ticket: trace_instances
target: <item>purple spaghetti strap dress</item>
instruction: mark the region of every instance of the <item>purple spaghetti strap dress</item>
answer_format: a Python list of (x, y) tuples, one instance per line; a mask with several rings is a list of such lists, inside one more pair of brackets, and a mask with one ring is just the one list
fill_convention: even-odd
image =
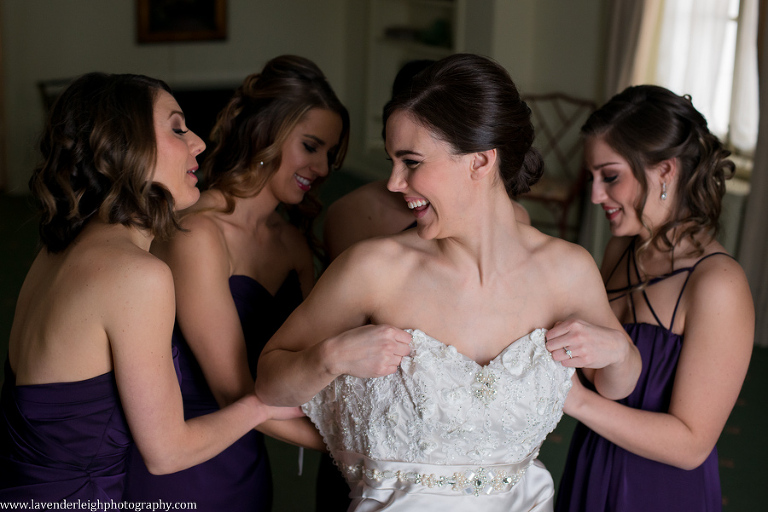
[(83, 381), (16, 386), (14, 374), (7, 359), (5, 365), (5, 379), (0, 400), (0, 503), (17, 502), (55, 502), (79, 500), (120, 501), (124, 487), (127, 457), (133, 442), (121, 405), (113, 371)]
[[(636, 455), (606, 440), (579, 422), (573, 435), (564, 472), (559, 488), (555, 510), (559, 512), (709, 512), (722, 510), (717, 451), (716, 446), (703, 463), (693, 470), (685, 470)], [(623, 326), (640, 351), (643, 365), (642, 371), (635, 389), (628, 397), (617, 402), (633, 408), (656, 412), (668, 412), (678, 362), (684, 338), (665, 327), (651, 305), (644, 290), (643, 297), (658, 324), (632, 322)], [(691, 267), (683, 268), (649, 281), (648, 286), (679, 273), (688, 273), (677, 301), (670, 326), (674, 325), (674, 320), (683, 292), (692, 272), (702, 260), (720, 253), (714, 253), (704, 257)], [(627, 249), (627, 282), (629, 278), (630, 259), (634, 256), (634, 241)], [(608, 290), (609, 293), (628, 292), (628, 289)]]
[[(148, 501), (161, 500), (171, 503), (196, 502), (198, 512), (217, 511), (270, 511), (272, 504), (272, 479), (263, 434), (253, 430), (215, 457), (194, 467), (168, 475), (151, 475), (147, 470), (139, 453), (132, 450), (124, 499), (128, 501)], [(229, 285), (238, 313), (244, 334), (251, 373), (255, 376), (258, 358), (265, 344), (303, 298), (297, 273), (292, 270), (274, 297), (256, 280), (244, 275), (230, 276)], [(185, 417), (189, 419), (219, 410), (219, 406), (208, 386), (201, 369), (177, 325), (174, 330), (173, 344), (179, 347)]]

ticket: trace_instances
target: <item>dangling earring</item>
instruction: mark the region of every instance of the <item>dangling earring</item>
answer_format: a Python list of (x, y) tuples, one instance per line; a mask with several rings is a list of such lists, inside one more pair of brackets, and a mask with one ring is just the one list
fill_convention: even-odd
[(660, 197), (662, 201), (666, 200), (667, 199), (666, 184), (665, 182), (662, 182), (662, 192)]

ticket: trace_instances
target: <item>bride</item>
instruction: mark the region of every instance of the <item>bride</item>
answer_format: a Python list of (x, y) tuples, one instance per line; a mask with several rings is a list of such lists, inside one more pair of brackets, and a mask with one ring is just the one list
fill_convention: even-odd
[[(304, 406), (351, 487), (352, 510), (408, 509), (479, 510), (551, 510), (554, 492), (550, 474), (535, 460), (541, 443), (558, 422), (575, 367), (580, 367), (602, 395), (616, 400), (631, 393), (640, 371), (640, 357), (611, 311), (596, 265), (584, 249), (517, 222), (510, 197), (527, 191), (542, 173), (541, 157), (531, 146), (533, 134), (529, 111), (505, 69), (487, 58), (466, 54), (447, 57), (416, 76), (410, 90), (391, 100), (384, 110), (386, 149), (393, 166), (388, 188), (401, 194), (417, 220), (417, 227), (397, 235), (358, 243), (335, 260), (306, 299), (265, 347), (259, 362), (256, 392), (267, 404)], [(582, 337), (582, 321), (602, 326), (597, 336)]]

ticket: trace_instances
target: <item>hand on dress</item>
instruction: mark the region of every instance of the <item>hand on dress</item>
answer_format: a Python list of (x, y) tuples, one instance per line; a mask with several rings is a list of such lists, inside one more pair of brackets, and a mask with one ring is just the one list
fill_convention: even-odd
[(332, 339), (332, 347), (334, 358), (332, 362), (331, 373), (338, 375), (346, 374), (361, 378), (371, 378), (384, 376), (394, 373), (397, 369), (403, 357), (410, 355), (412, 336), (405, 331), (388, 325), (366, 325), (346, 331)]
[(627, 356), (627, 344), (623, 333), (610, 328), (594, 325), (582, 320), (574, 319), (557, 322), (546, 334), (547, 342), (546, 347), (552, 354), (553, 359), (568, 367), (600, 369), (624, 360)]

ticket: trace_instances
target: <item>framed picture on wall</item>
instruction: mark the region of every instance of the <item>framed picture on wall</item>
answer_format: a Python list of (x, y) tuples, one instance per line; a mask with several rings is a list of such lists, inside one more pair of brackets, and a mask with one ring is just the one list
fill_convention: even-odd
[(136, 0), (137, 10), (137, 39), (139, 43), (222, 40), (227, 38), (226, 0)]

